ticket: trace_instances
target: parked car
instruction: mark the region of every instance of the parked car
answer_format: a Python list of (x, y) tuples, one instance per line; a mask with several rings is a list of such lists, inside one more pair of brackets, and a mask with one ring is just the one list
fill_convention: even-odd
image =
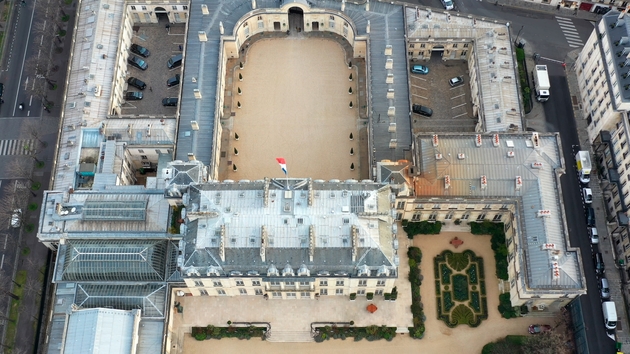
[(446, 10), (452, 10), (454, 7), (454, 5), (452, 1), (450, 0), (441, 0), (443, 5)]
[(593, 196), (592, 191), (590, 188), (583, 188), (582, 191), (584, 202), (587, 204), (591, 204), (593, 200)]
[(167, 67), (170, 69), (176, 68), (180, 66), (182, 66), (181, 65), (183, 58), (182, 54), (177, 54), (169, 59), (167, 62)]
[(599, 242), (599, 240), (598, 231), (596, 227), (591, 227), (590, 229), (589, 227), (589, 232), (590, 240), (592, 244), (598, 244)]
[(429, 73), (429, 69), (427, 66), (421, 65), (413, 65), (411, 71), (412, 73), (417, 74), (427, 74)]
[(180, 76), (179, 74), (175, 75), (175, 76), (168, 79), (166, 84), (167, 84), (168, 88), (169, 87), (175, 86), (180, 84)]
[(463, 84), (464, 82), (464, 81), (463, 77), (459, 76), (457, 77), (452, 78), (449, 80), (449, 84), (451, 87), (455, 87)]
[(598, 285), (600, 290), (600, 294), (601, 298), (605, 300), (609, 300), (610, 298), (610, 292), (608, 283), (607, 278), (603, 277), (605, 278), (601, 278), (599, 283)]
[(0, 83), (0, 99), (3, 95), (4, 87), (4, 84), (2, 83)]
[(585, 210), (587, 225), (587, 226), (591, 227), (595, 227), (596, 225), (594, 209), (592, 207), (588, 206)]
[(550, 325), (546, 325), (534, 324), (535, 325), (530, 325), (528, 330), (530, 334), (538, 334), (550, 331), (552, 330), (552, 327)]
[(11, 217), (11, 222), (10, 220), (11, 227), (15, 228), (19, 228), (21, 225), (21, 221), (22, 213), (21, 209), (15, 209)]
[(127, 81), (127, 83), (131, 86), (135, 87), (141, 90), (143, 90), (146, 88), (146, 84), (142, 81), (137, 78), (133, 77), (130, 77)]
[(602, 253), (598, 252), (593, 255), (593, 260), (596, 273), (596, 274), (601, 275), (605, 273), (605, 266), (603, 260)]
[(143, 57), (145, 57), (145, 58), (150, 56), (150, 51), (146, 48), (136, 44), (132, 44), (130, 48), (130, 51)]
[(125, 100), (129, 101), (136, 100), (142, 100), (143, 96), (142, 92), (127, 92), (125, 95)]
[(429, 109), (431, 108), (425, 106), (413, 104), (412, 109), (413, 113), (415, 113), (429, 117), (431, 117), (433, 113), (432, 109)]
[(143, 60), (136, 56), (133, 56), (133, 55), (128, 58), (128, 63), (133, 66), (137, 68), (142, 70), (146, 70), (148, 67), (147, 63)]
[(178, 102), (178, 98), (174, 97), (170, 97), (168, 98), (164, 98), (162, 101), (163, 106), (177, 106)]

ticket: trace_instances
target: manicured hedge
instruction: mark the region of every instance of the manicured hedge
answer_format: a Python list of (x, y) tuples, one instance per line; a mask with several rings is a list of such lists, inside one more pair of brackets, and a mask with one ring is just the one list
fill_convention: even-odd
[(422, 258), (421, 250), (416, 247), (409, 247), (407, 254), (410, 259), (413, 259), (416, 266), (412, 268), (410, 268), (409, 279), (411, 285), (412, 295), (412, 301), (411, 310), (413, 317), (413, 327), (409, 327), (409, 333), (412, 338), (420, 339), (424, 336), (425, 328), (424, 324), (425, 316), (423, 310), (423, 306), (421, 302), (420, 291), (421, 279), (419, 266)]
[(518, 315), (516, 311), (512, 305), (510, 299), (510, 295), (509, 293), (499, 294), (500, 305), (499, 303), (498, 309), (502, 316), (503, 317), (508, 319), (511, 318), (517, 317)]
[(335, 326), (315, 327), (318, 333), (314, 338), (316, 342), (322, 342), (331, 339), (340, 339), (344, 340), (347, 338), (354, 338), (355, 341), (359, 341), (365, 338), (369, 341), (384, 339), (390, 342), (396, 335), (396, 327), (379, 326), (374, 325), (366, 327), (339, 327)]
[(441, 230), (442, 223), (438, 221), (433, 222), (425, 221), (419, 222), (411, 222), (403, 223), (403, 228), (407, 235), (409, 239), (413, 239), (414, 236), (420, 234), (439, 234)]
[(503, 223), (494, 223), (486, 220), (481, 223), (471, 222), (469, 224), (471, 228), (471, 233), (477, 235), (491, 235), (491, 246), (495, 254), (496, 270), (496, 274), (499, 279), (505, 280), (509, 280), (508, 271), (508, 260), (507, 262), (508, 253)]
[(217, 327), (210, 325), (206, 327), (192, 327), (192, 331), (191, 335), (198, 340), (229, 338), (248, 339), (255, 337), (263, 339), (267, 328), (265, 327), (257, 327), (253, 326), (247, 327), (236, 327), (232, 326), (226, 327)]

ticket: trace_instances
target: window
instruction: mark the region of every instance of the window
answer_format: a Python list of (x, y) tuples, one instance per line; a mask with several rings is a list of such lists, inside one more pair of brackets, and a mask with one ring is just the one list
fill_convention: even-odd
[(276, 281), (271, 281), (270, 284), (272, 286), (280, 286), (280, 282)]
[(262, 21), (263, 20), (263, 16), (258, 16), (257, 19), (258, 21)]
[(295, 286), (295, 282), (293, 281), (287, 281), (286, 283), (285, 281), (285, 286)]
[(464, 213), (461, 218), (461, 220), (468, 220), (470, 215), (469, 213)]
[(141, 159), (144, 160), (148, 160), (148, 157), (145, 155), (141, 155)]
[(375, 295), (378, 296), (383, 296), (383, 290), (381, 289), (377, 289), (379, 290), (375, 290)]
[(138, 149), (138, 153), (143, 154), (144, 152), (144, 150), (142, 149)]
[(452, 219), (454, 214), (453, 212), (449, 212), (445, 217), (445, 220), (450, 220)]
[(173, 5), (172, 8), (172, 10), (176, 10), (174, 11), (178, 10), (178, 7), (175, 5)]
[(147, 9), (147, 7), (145, 6), (141, 6), (141, 9), (144, 11), (148, 10)]
[(412, 221), (417, 221), (421, 220), (421, 215), (423, 214), (415, 212), (412, 216)]
[(309, 282), (299, 282), (299, 285), (302, 286), (308, 286), (310, 285)]
[(202, 281), (194, 281), (195, 286), (204, 286)]
[(382, 287), (385, 286), (385, 280), (378, 280), (376, 286)]
[(310, 293), (308, 292), (301, 292), (300, 294), (300, 298), (306, 299), (304, 298), (310, 298)]
[(425, 48), (426, 46), (423, 42), (421, 45), (420, 43), (420, 48)]
[(497, 214), (493, 217), (493, 221), (496, 222), (500, 221), (502, 217), (502, 214)]
[(255, 289), (255, 295), (263, 295), (263, 293), (262, 289)]
[(327, 280), (323, 280), (321, 281), (320, 281), (319, 285), (322, 286), (328, 286), (328, 284)]
[(482, 213), (478, 215), (477, 220), (477, 221), (481, 221), (485, 220), (486, 216), (486, 214), (484, 213)]
[(405, 205), (405, 202), (404, 201), (400, 201), (398, 202), (397, 203), (397, 209), (404, 209)]
[(286, 293), (287, 298), (296, 298), (296, 293), (294, 292), (290, 292)]
[(344, 294), (344, 290), (342, 289), (336, 289), (336, 295), (342, 295)]
[(453, 43), (452, 48), (457, 48), (458, 46), (458, 44), (457, 43)]
[(357, 290), (357, 295), (362, 296), (366, 295), (365, 294), (365, 289), (359, 289), (361, 290)]
[(226, 292), (222, 289), (217, 289), (217, 293), (220, 295), (226, 295)]
[(441, 209), (440, 204), (434, 204), (432, 208), (433, 209), (440, 209), (440, 207)]
[(214, 281), (213, 284), (214, 287), (222, 287), (222, 283), (219, 281)]
[(342, 280), (337, 280), (336, 282), (336, 286), (344, 286), (344, 281)]
[(468, 48), (469, 44), (468, 43), (464, 43), (463, 46), (464, 48)]
[(183, 8), (183, 10), (188, 10), (188, 6), (186, 5), (184, 5)]
[(282, 298), (282, 294), (279, 292), (272, 292), (272, 297), (275, 298)]
[(244, 282), (241, 280), (237, 280), (236, 282), (236, 286), (244, 286)]
[(437, 215), (439, 215), (435, 212), (433, 213), (429, 216), (429, 221), (435, 221), (437, 219)]
[(243, 288), (241, 288), (240, 290), (239, 288), (239, 293), (242, 295), (247, 295), (247, 290)]
[(136, 10), (136, 6), (131, 6), (131, 10)]
[(319, 294), (323, 296), (324, 295), (328, 295), (327, 289), (320, 289)]
[(252, 281), (252, 286), (261, 286), (260, 281), (254, 280), (256, 281)]
[(208, 296), (209, 295), (207, 291), (205, 289), (201, 289), (200, 291), (200, 295), (204, 296)]
[(412, 49), (416, 48), (415, 47), (415, 44), (411, 43), (413, 44), (409, 44), (409, 48)]
[(359, 280), (359, 282), (358, 286), (367, 286), (367, 280)]
[(330, 17), (329, 15), (329, 20), (334, 21), (335, 19), (335, 17), (331, 15)]

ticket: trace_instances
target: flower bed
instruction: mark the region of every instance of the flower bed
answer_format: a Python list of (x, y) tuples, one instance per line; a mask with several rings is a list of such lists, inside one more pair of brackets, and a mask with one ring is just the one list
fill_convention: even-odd
[(483, 270), (483, 259), (475, 255), (472, 251), (468, 250), (458, 254), (447, 250), (434, 258), (434, 266), (440, 276), (436, 280), (436, 291), (438, 319), (444, 321), (446, 325), (452, 328), (460, 324), (464, 324), (475, 327), (488, 317), (487, 304), (484, 276), (479, 270)]
[(257, 327), (253, 326), (245, 327), (236, 327), (232, 326), (226, 327), (217, 327), (210, 325), (206, 327), (192, 327), (192, 331), (191, 335), (196, 339), (200, 341), (208, 339), (234, 338), (243, 339), (250, 339), (255, 337), (263, 339), (267, 329), (266, 327)]

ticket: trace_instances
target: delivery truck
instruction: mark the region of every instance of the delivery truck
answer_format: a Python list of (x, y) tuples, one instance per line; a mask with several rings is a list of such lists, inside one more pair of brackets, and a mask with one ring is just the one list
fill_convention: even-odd
[(534, 76), (535, 92), (537, 101), (544, 102), (548, 100), (550, 95), (550, 83), (547, 69), (547, 65), (536, 65), (535, 68)]
[(581, 183), (586, 184), (590, 182), (590, 175), (592, 166), (590, 156), (588, 151), (578, 151), (575, 158), (580, 181)]

